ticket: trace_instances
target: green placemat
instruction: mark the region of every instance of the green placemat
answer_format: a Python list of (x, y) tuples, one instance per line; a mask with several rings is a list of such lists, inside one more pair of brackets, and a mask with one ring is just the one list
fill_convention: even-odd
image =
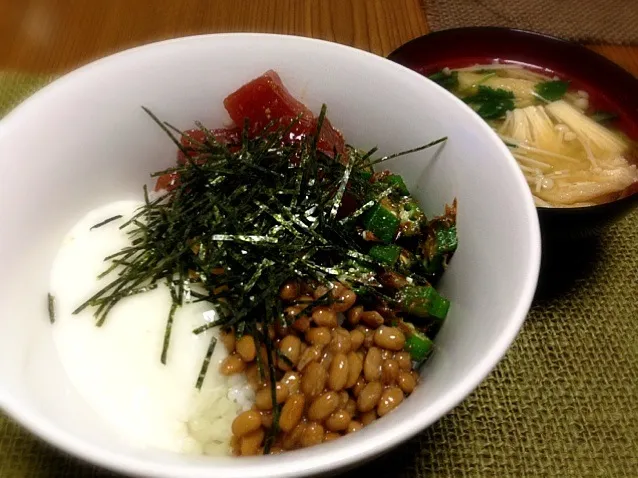
[[(638, 477), (638, 212), (634, 212), (597, 238), (545, 253), (545, 282), (521, 332), (505, 358), (483, 384), (457, 408), (419, 436), (382, 458), (348, 474), (348, 478), (376, 476), (389, 477)], [(0, 478), (96, 477), (115, 476), (60, 453), (32, 436), (0, 414)], [(14, 74), (0, 74), (0, 110), (6, 110), (48, 80), (44, 78)]]
[(449, 0), (422, 0), (430, 29), (435, 31), (452, 28), (475, 26), (497, 26), (537, 31), (575, 41), (611, 44), (638, 44), (638, 3), (634, 0)]
[(26, 74), (17, 72), (0, 72), (0, 118), (1, 118), (24, 99), (38, 90), (52, 80), (50, 76)]

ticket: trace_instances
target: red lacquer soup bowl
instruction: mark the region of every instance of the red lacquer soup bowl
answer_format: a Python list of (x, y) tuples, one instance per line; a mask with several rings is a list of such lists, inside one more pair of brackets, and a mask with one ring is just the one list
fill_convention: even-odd
[[(588, 92), (591, 104), (597, 109), (614, 112), (617, 116), (614, 125), (635, 141), (638, 140), (638, 79), (615, 63), (581, 45), (534, 32), (496, 27), (471, 27), (440, 31), (417, 38), (400, 47), (389, 55), (389, 59), (427, 76), (445, 67), (456, 68), (478, 64), (488, 64), (494, 62), (514, 62), (550, 71), (561, 78), (569, 80), (572, 86)], [(573, 239), (595, 234), (608, 224), (624, 216), (638, 204), (638, 182), (604, 203), (585, 207), (562, 208), (537, 207), (543, 236), (547, 240)]]

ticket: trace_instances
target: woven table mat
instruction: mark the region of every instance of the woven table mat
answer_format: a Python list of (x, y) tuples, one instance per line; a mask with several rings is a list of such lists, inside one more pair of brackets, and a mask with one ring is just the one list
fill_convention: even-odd
[(638, 44), (638, 0), (449, 0), (422, 0), (431, 31), (458, 27), (479, 26), (502, 26), (536, 31), (572, 40), (593, 43)]
[[(598, 238), (571, 245), (563, 250), (546, 251), (544, 275), (534, 305), (520, 334), (504, 359), (477, 390), (453, 411), (420, 435), (379, 460), (346, 474), (347, 478), (370, 477), (624, 477), (638, 478), (638, 210), (611, 227)], [(116, 475), (82, 463), (57, 451), (32, 436), (0, 413), (0, 478), (109, 477)], [(0, 111), (5, 111), (46, 82), (47, 78), (0, 73)]]

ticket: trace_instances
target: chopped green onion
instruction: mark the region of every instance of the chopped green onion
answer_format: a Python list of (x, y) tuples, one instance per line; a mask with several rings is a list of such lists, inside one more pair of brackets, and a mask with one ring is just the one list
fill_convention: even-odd
[(366, 229), (374, 234), (377, 238), (383, 242), (388, 243), (392, 242), (395, 238), (399, 227), (400, 221), (392, 212), (381, 205), (377, 204), (368, 211), (364, 216), (364, 220), (363, 222)]
[(369, 180), (372, 177), (373, 173), (369, 171), (359, 171), (358, 174), (361, 178), (365, 180)]
[(452, 253), (457, 249), (458, 245), (458, 241), (456, 225), (452, 224), (451, 226), (447, 227), (441, 225), (435, 226), (436, 247), (437, 253), (441, 254), (444, 253)]
[(419, 332), (415, 331), (413, 333), (407, 336), (405, 341), (404, 350), (410, 353), (412, 360), (416, 362), (421, 362), (425, 360), (431, 352), (433, 347), (433, 342), (425, 335)]
[(422, 265), (423, 267), (423, 272), (428, 275), (436, 275), (440, 274), (443, 270), (444, 266), (444, 255), (440, 254), (436, 254), (435, 256), (430, 259), (423, 259)]
[(400, 256), (402, 248), (397, 245), (390, 244), (388, 245), (375, 245), (371, 248), (369, 252), (369, 256), (381, 263), (386, 264), (392, 266), (396, 263)]
[(421, 234), (421, 226), (426, 220), (425, 215), (415, 199), (410, 196), (403, 199), (398, 206), (398, 212), (400, 220), (400, 226), (401, 235), (409, 237), (415, 236)]
[(398, 292), (397, 297), (398, 303), (406, 313), (422, 318), (433, 317), (442, 321), (447, 315), (450, 304), (449, 300), (443, 297), (430, 285), (424, 286), (407, 286), (403, 288)]
[(403, 179), (400, 175), (392, 174), (383, 178), (382, 182), (389, 185), (393, 185), (395, 187), (395, 191), (403, 196), (407, 196), (410, 194), (408, 189)]

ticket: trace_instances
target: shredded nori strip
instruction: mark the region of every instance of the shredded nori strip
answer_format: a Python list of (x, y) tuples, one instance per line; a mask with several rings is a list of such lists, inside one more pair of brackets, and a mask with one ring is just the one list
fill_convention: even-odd
[(196, 385), (195, 384), (196, 389), (200, 390), (202, 386), (216, 345), (217, 339), (213, 336), (211, 340), (202, 364), (197, 380)]
[(172, 327), (176, 310), (179, 305), (177, 302), (173, 302), (170, 309), (168, 316), (163, 343), (163, 346), (161, 356), (161, 363), (166, 364), (169, 345), (170, 343), (170, 336), (172, 331)]
[(48, 313), (50, 322), (52, 325), (55, 321), (55, 297), (50, 293), (48, 293), (47, 295), (48, 309)]
[(92, 226), (90, 229), (91, 230), (102, 227), (103, 226), (111, 222), (121, 218), (124, 217), (121, 215), (115, 215), (100, 222)]

